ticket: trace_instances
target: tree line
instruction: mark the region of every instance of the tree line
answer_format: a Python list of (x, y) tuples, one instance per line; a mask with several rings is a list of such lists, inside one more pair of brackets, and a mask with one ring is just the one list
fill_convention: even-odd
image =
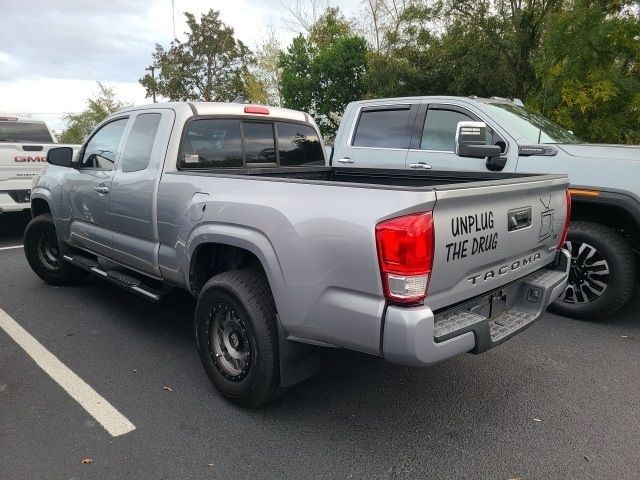
[(349, 18), (323, 0), (300, 1), (289, 6), (289, 26), (298, 32), (290, 45), (283, 49), (272, 28), (253, 50), (235, 37), (233, 28), (224, 24), (214, 9), (198, 17), (185, 12), (188, 30), (184, 41), (175, 40), (166, 47), (157, 44), (151, 58), (154, 71), (139, 78), (150, 99), (154, 94), (169, 100), (210, 101), (232, 101), (240, 95), (254, 103), (283, 106), (312, 113), (325, 136), (333, 138), (347, 102), (367, 98), (426, 95), (496, 96), (521, 99), (528, 107), (547, 116), (588, 142), (640, 144), (640, 0), (364, 0), (356, 17)]

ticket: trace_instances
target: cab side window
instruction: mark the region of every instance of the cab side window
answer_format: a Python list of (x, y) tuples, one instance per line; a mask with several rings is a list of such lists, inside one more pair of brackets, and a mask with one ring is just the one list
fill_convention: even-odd
[(410, 127), (409, 123), (410, 105), (399, 105), (391, 107), (367, 107), (362, 110), (360, 115), (352, 142), (352, 146), (359, 147), (391, 148), (402, 149), (408, 149), (410, 140)]
[[(458, 122), (465, 121), (476, 121), (471, 116), (459, 111), (442, 108), (429, 108), (426, 116), (419, 149), (423, 150), (449, 152), (455, 152), (455, 140)], [(500, 146), (503, 154), (506, 149), (506, 143), (499, 134), (489, 127), (486, 128), (486, 143)]]
[(83, 157), (80, 163), (81, 168), (104, 170), (108, 171), (113, 170), (117, 155), (118, 149), (128, 118), (121, 118), (108, 123), (102, 127), (94, 134), (85, 147)]
[(157, 113), (139, 114), (136, 118), (123, 150), (122, 161), (122, 172), (131, 172), (140, 171), (146, 169), (149, 163), (156, 135), (161, 118), (161, 114)]
[(473, 119), (467, 115), (457, 111), (441, 109), (432, 109), (430, 108), (427, 113), (420, 145), (420, 149), (425, 150), (451, 152), (455, 151), (455, 139), (458, 122), (465, 121), (472, 121)]

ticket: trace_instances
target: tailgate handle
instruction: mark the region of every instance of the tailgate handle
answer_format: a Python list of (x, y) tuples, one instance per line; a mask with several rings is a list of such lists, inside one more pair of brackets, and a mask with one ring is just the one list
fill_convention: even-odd
[(23, 145), (23, 151), (41, 151), (43, 150), (43, 146), (37, 145)]
[(532, 211), (531, 207), (522, 207), (524, 208), (513, 209), (508, 211), (508, 231), (514, 231), (526, 228), (531, 226), (532, 220)]

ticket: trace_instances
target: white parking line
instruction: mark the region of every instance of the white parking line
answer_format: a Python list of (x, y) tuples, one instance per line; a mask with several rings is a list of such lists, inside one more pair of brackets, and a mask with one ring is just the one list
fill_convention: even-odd
[(23, 245), (15, 245), (17, 246), (0, 247), (0, 252), (1, 250), (5, 250), (16, 249), (23, 248)]
[(17, 344), (21, 346), (36, 363), (114, 437), (134, 431), (136, 427), (113, 406), (65, 365), (43, 346), (4, 311), (0, 308), (0, 326)]

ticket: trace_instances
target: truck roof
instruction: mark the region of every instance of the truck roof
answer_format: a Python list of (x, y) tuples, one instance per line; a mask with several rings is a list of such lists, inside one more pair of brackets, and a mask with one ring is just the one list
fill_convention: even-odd
[[(249, 116), (264, 115), (269, 118), (274, 118), (304, 122), (313, 123), (312, 118), (307, 113), (303, 112), (279, 107), (250, 104), (223, 102), (161, 102), (135, 106), (122, 110), (122, 112), (133, 111), (157, 108), (170, 108), (175, 110), (186, 109), (190, 109), (193, 115), (220, 115)], [(267, 109), (268, 113), (246, 112), (247, 107), (257, 107)]]
[(520, 100), (516, 99), (512, 100), (505, 98), (496, 96), (489, 98), (474, 96), (441, 96), (436, 95), (432, 96), (416, 96), (402, 97), (380, 98), (356, 101), (350, 103), (352, 105), (361, 105), (381, 103), (392, 102), (411, 102), (427, 100), (436, 100), (440, 102), (450, 100), (483, 103), (511, 103), (519, 105)]
[(25, 117), (20, 117), (9, 115), (0, 114), (0, 122), (9, 122), (28, 123), (41, 124), (45, 124), (45, 122), (43, 121)]

